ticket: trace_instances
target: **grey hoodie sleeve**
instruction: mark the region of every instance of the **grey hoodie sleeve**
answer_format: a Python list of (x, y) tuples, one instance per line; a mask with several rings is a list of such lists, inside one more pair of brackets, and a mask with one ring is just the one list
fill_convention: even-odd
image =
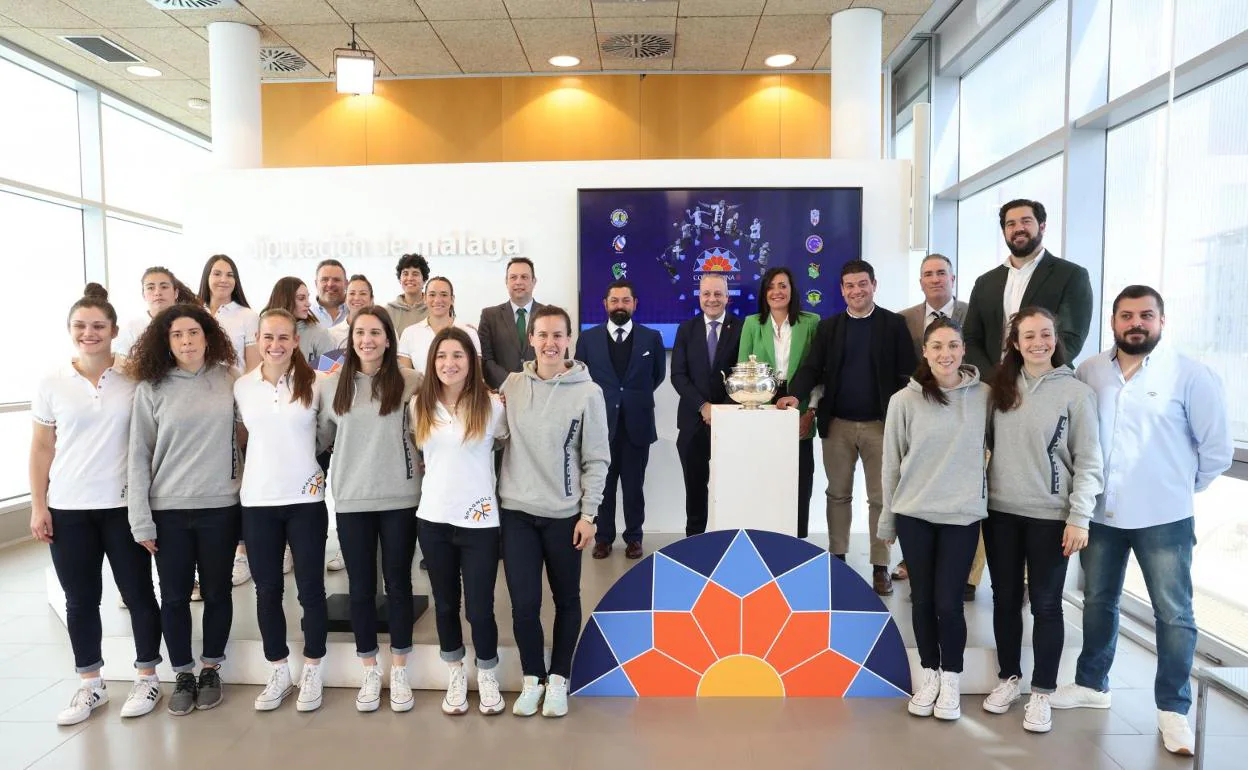
[[(328, 450), (335, 442), (337, 426), (337, 415), (334, 411), (333, 404), (336, 388), (330, 387), (323, 387), (319, 389), (319, 407), (317, 415), (317, 433), (316, 450), (319, 455)], [(334, 380), (331, 384), (336, 385), (338, 381)], [(329, 380), (322, 385), (330, 384)]]
[(908, 448), (908, 414), (905, 406), (907, 401), (903, 391), (890, 399), (886, 415), (882, 464), (882, 478), (883, 504), (877, 527), (877, 539), (886, 541), (896, 538), (894, 514), (892, 508), (892, 499), (900, 480), (900, 466)]
[(1103, 459), (1099, 436), (1099, 420), (1094, 392), (1089, 391), (1081, 398), (1073, 402), (1071, 410), (1070, 448), (1072, 456), (1073, 469), (1067, 523), (1087, 529), (1094, 512), (1096, 497), (1103, 489)]
[(157, 533), (150, 505), (149, 497), (152, 481), (152, 463), (157, 431), (151, 387), (146, 383), (140, 383), (135, 392), (129, 437), (127, 505), (129, 522), (134, 540), (138, 542), (156, 539)]
[(580, 452), (581, 466), (581, 514), (596, 516), (602, 500), (606, 477), (610, 463), (610, 446), (605, 404), (601, 389), (595, 385), (586, 403), (583, 415), (584, 424), (582, 432)]

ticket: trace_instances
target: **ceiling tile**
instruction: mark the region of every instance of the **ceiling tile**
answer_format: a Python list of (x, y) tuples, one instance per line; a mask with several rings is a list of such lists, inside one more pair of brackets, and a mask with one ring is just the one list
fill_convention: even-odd
[(604, 2), (596, 1), (592, 3), (595, 17), (600, 18), (655, 16), (677, 16), (680, 3), (672, 1), (653, 0), (649, 2)]
[(502, 0), (416, 0), (429, 20), (494, 20), (509, 19), (508, 14)]
[[(351, 39), (351, 31), (348, 25), (342, 22), (334, 24), (274, 25), (271, 30), (311, 62), (320, 71), (327, 74), (333, 70), (333, 50), (347, 46)], [(357, 40), (366, 48), (372, 47), (365, 36), (359, 34), (357, 28)], [(383, 73), (388, 72), (388, 67), (382, 66)]]
[(760, 19), (745, 65), (746, 69), (767, 69), (764, 58), (777, 53), (788, 53), (797, 57), (797, 63), (779, 71), (808, 69), (812, 67), (828, 43), (831, 31), (823, 15), (784, 15), (779, 16), (765, 16)]
[(679, 18), (677, 29), (674, 70), (699, 71), (705, 70), (732, 71), (742, 69), (756, 29), (760, 21), (758, 16), (741, 17), (713, 17)]
[(828, 14), (851, 7), (851, 0), (769, 0), (764, 10), (764, 15), (792, 15)]
[(106, 27), (161, 27), (180, 26), (178, 21), (146, 2), (122, 2), (118, 0), (65, 0), (66, 4), (100, 24)]
[(592, 17), (593, 13), (590, 0), (504, 0), (508, 13), (512, 19), (533, 18), (559, 18)]
[(440, 21), (432, 23), (435, 31), (464, 73), (513, 73), (530, 71), (528, 61), (509, 20), (480, 20), (476, 21)]
[(141, 83), (142, 87), (180, 108), (187, 109), (187, 100), (194, 98), (210, 100), (210, 88), (199, 81), (193, 80), (165, 80), (161, 77)]
[(370, 46), (396, 75), (457, 74), (460, 70), (428, 22), (362, 23), (357, 28), (357, 32), (368, 41)]
[(209, 23), (218, 21), (237, 22), (257, 26), (261, 24), (261, 20), (241, 5), (208, 10), (167, 12), (169, 16), (189, 28), (204, 30)]
[(8, 17), (22, 26), (33, 28), (74, 27), (80, 28), (93, 26), (95, 22), (59, 0), (0, 0), (0, 14)]
[(677, 19), (674, 15), (664, 17), (638, 17), (600, 18), (595, 19), (596, 28), (599, 35), (625, 34), (663, 34), (676, 35)]
[(117, 82), (109, 85), (109, 89), (118, 95), (141, 106), (145, 107), (159, 114), (176, 119), (174, 116), (184, 112), (177, 105), (149, 90), (141, 84), (132, 82)]
[[(601, 71), (601, 65), (594, 22), (592, 18), (568, 18), (555, 20), (532, 20), (518, 19), (512, 23), (534, 72), (584, 71)], [(556, 67), (548, 63), (548, 59), (556, 55), (572, 55), (581, 59), (581, 64), (575, 67)]]
[(60, 38), (62, 36), (89, 35), (102, 35), (143, 59), (144, 63), (161, 71), (163, 77), (170, 79), (187, 79), (191, 77), (183, 72), (175, 65), (114, 31), (94, 27), (85, 29), (39, 29), (34, 31), (54, 44), (75, 55), (112, 73), (114, 78), (139, 81), (146, 79), (128, 72), (125, 64), (109, 64), (99, 60)]
[(14, 27), (19, 26), (17, 22), (4, 16), (0, 15), (0, 27)]
[(305, 25), (341, 23), (342, 19), (326, 0), (243, 0), (244, 5), (267, 25), (294, 24)]
[(883, 54), (885, 58), (904, 40), (908, 37), (910, 32), (918, 22), (920, 15), (886, 14), (883, 21)]
[(919, 15), (925, 13), (932, 4), (932, 0), (853, 0), (853, 7), (868, 7), (882, 9), (886, 14)]
[(675, 62), (671, 56), (651, 59), (603, 59), (603, 72), (639, 72), (643, 73), (653, 71), (672, 71)]
[(347, 23), (385, 22), (424, 21), (425, 17), (414, 0), (327, 0)]
[(0, 29), (0, 36), (35, 55), (47, 60), (91, 82), (102, 83), (117, 80), (124, 80), (125, 76), (124, 68), (119, 65), (106, 65), (96, 63), (33, 30), (19, 27)]
[(821, 53), (815, 63), (814, 68), (817, 70), (830, 71), (830, 47), (829, 43), (825, 43)]
[(679, 7), (679, 13), (680, 17), (691, 16), (735, 16), (760, 15), (767, 0), (680, 0)]
[(112, 30), (115, 34), (165, 60), (193, 78), (207, 78), (209, 74), (209, 59), (208, 42), (187, 28), (179, 26), (175, 28), (156, 28), (150, 27), (128, 28), (117, 28)]

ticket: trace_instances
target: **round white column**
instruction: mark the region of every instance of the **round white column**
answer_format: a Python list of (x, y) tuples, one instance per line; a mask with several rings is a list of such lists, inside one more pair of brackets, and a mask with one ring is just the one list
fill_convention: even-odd
[(214, 22), (208, 24), (210, 63), (211, 117), (213, 160), (217, 168), (259, 168), (262, 163), (261, 109), (259, 48), (260, 36), (258, 28), (235, 22)]
[(872, 8), (852, 8), (831, 15), (830, 57), (831, 61), (831, 157), (838, 159), (880, 159), (882, 123), (882, 11)]

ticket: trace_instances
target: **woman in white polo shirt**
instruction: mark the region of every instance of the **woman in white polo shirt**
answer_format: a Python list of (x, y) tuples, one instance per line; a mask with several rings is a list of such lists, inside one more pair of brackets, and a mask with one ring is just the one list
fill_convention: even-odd
[(458, 327), (447, 327), (436, 333), (425, 365), (426, 375), (411, 404), (413, 435), (426, 463), (418, 534), (434, 597), (441, 658), (450, 666), (450, 681), (441, 709), (448, 714), (461, 714), (469, 709), (460, 612), (460, 582), (476, 655), (480, 713), (499, 714), (505, 706), (496, 677), (498, 630), (494, 614), (494, 596), (500, 548), (498, 508), (495, 492), (493, 452), (495, 440), (506, 436), (507, 426), (504, 405), (489, 393), (482, 374), (480, 360), (468, 334)]
[(289, 665), (283, 597), (283, 555), (288, 543), (293, 555), (298, 598), (303, 611), (304, 662), (301, 674), (297, 710), (314, 711), (323, 702), (320, 663), (326, 652), (327, 618), (323, 565), (329, 515), (324, 500), (325, 477), (316, 459), (316, 435), (319, 404), (318, 377), (299, 352), (295, 318), (283, 309), (268, 309), (260, 318), (258, 345), (263, 359), (260, 365), (234, 382), (234, 397), (239, 419), (247, 430), (247, 458), (241, 486), (242, 527), (256, 587), (257, 615), (265, 656), (273, 667), (267, 686), (255, 700), (256, 711), (276, 710), (294, 687)]
[(474, 356), (480, 356), (481, 348), (478, 333), (473, 327), (455, 321), (454, 306), (454, 290), (450, 280), (440, 276), (429, 279), (425, 286), (425, 302), (428, 309), (428, 317), (411, 325), (403, 331), (399, 341), (399, 361), (401, 366), (413, 369), (423, 374), (428, 354), (436, 334), (444, 329), (454, 327), (462, 329), (470, 339)]
[(136, 651), (137, 679), (121, 711), (122, 718), (148, 714), (162, 696), (154, 667), (160, 662), (161, 619), (153, 588), (150, 554), (131, 538), (125, 498), (127, 479), (126, 457), (135, 383), (121, 372), (109, 347), (118, 332), (117, 317), (103, 287), (92, 282), (70, 310), (67, 327), (78, 355), (39, 382), (32, 405), (33, 427), (30, 459), (31, 531), (36, 540), (49, 544), (54, 568), (65, 595), (67, 625), (80, 684), (68, 707), (57, 715), (58, 725), (72, 725), (87, 719), (95, 708), (109, 702), (107, 689), (100, 675), (102, 630), (99, 608), (102, 590), (102, 562), (106, 556), (115, 582), (128, 607)]
[(238, 269), (233, 259), (222, 253), (209, 258), (204, 267), (197, 297), (209, 310), (229, 337), (235, 349), (240, 373), (250, 371), (260, 363), (260, 354), (255, 344), (259, 318), (246, 299)]

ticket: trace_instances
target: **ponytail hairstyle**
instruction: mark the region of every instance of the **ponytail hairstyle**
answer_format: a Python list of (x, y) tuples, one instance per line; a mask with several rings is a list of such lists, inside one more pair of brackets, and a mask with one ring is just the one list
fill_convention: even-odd
[(994, 375), (991, 385), (991, 393), (994, 409), (1003, 412), (1007, 412), (1021, 405), (1022, 400), (1018, 385), (1018, 379), (1023, 369), (1024, 361), (1020, 349), (1020, 323), (1028, 318), (1037, 317), (1047, 318), (1053, 325), (1054, 337), (1054, 347), (1050, 362), (1055, 368), (1067, 364), (1067, 354), (1059, 333), (1057, 320), (1051, 312), (1039, 306), (1030, 306), (1022, 309), (1011, 317), (1004, 347), (1004, 356)]
[[(291, 357), (291, 361), (287, 372), (291, 378), (292, 403), (297, 400), (301, 402), (305, 408), (310, 407), (313, 396), (313, 385), (317, 374), (311, 367), (306, 358), (299, 350), (296, 343), (296, 348)], [(297, 344), (297, 322), (293, 314), (281, 308), (270, 308), (262, 312), (258, 318), (261, 325), (268, 318), (281, 318), (290, 323), (293, 338)]]
[[(921, 386), (924, 399), (946, 407), (949, 402), (947, 394), (941, 389), (925, 356), (920, 359), (913, 378)], [(964, 338), (961, 326), (950, 317), (942, 317), (935, 320), (927, 326), (923, 336), (923, 347), (925, 347), (931, 335), (939, 329), (951, 329), (957, 334), (959, 339)]]
[[(289, 276), (279, 279), (273, 286), (265, 311), (276, 308), (283, 309), (295, 317), (296, 295), (300, 287), (307, 289), (307, 285), (303, 280), (296, 277)], [(297, 323), (301, 321), (308, 325), (317, 324), (319, 320), (314, 312), (309, 309), (307, 317), (302, 319), (296, 318)]]
[(469, 335), (459, 327), (451, 326), (438, 331), (431, 344), (426, 362), (425, 374), (413, 406), (414, 435), (417, 446), (421, 446), (427, 441), (437, 422), (436, 409), (442, 395), (444, 387), (435, 370), (437, 352), (444, 341), (458, 343), (466, 353), (468, 370), (467, 379), (452, 412), (462, 414), (464, 426), (463, 443), (481, 440), (484, 436), (492, 414), (492, 406), (487, 386), (483, 378), (479, 357)]
[(110, 321), (114, 332), (118, 326), (118, 317), (114, 307), (108, 301), (108, 291), (99, 283), (91, 282), (84, 287), (83, 296), (72, 305), (67, 316), (67, 327), (70, 322), (74, 313), (79, 309), (86, 308), (100, 309)]
[(198, 304), (180, 303), (163, 310), (155, 316), (136, 342), (126, 360), (126, 374), (137, 382), (147, 381), (156, 386), (177, 364), (170, 346), (169, 337), (171, 327), (178, 318), (189, 317), (201, 327), (206, 342), (204, 366), (222, 365), (228, 368), (236, 363), (236, 352), (232, 342), (216, 320), (205, 308)]
[(199, 301), (206, 306), (210, 306), (212, 294), (209, 283), (213, 266), (220, 261), (226, 262), (233, 273), (235, 285), (231, 295), (231, 301), (243, 307), (249, 308), (250, 306), (245, 296), (241, 282), (241, 277), (236, 264), (232, 258), (224, 254), (217, 254), (210, 257), (205, 264), (202, 273), (198, 296)]
[(398, 342), (393, 323), (387, 311), (380, 306), (372, 305), (360, 310), (349, 326), (346, 349), (333, 402), (334, 414), (341, 416), (351, 409), (355, 394), (355, 374), (362, 372), (362, 366), (354, 345), (354, 330), (360, 319), (368, 315), (376, 318), (382, 325), (389, 343), (384, 352), (380, 368), (372, 378), (370, 398), (379, 403), (379, 415), (384, 416), (402, 407), (403, 394), (405, 382), (397, 360)]

